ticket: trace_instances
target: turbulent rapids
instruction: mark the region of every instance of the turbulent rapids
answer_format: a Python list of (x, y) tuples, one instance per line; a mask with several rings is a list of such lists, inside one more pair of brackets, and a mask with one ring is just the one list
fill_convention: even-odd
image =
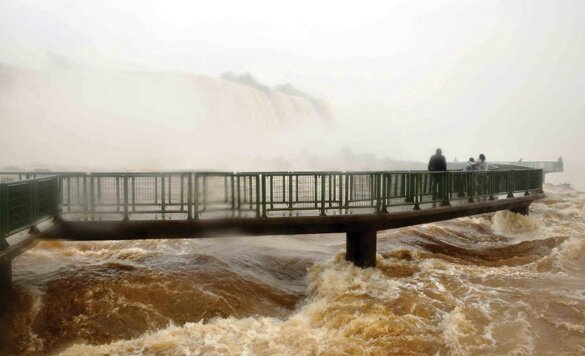
[(323, 354), (508, 354), (585, 353), (585, 194), (564, 186), (546, 186), (547, 198), (532, 204), (530, 217), (501, 212), (378, 233), (378, 267), (363, 270), (344, 260), (345, 235), (318, 235), (90, 243), (42, 242), (14, 261), (15, 291), (11, 310), (1, 325), (0, 354), (141, 354)]

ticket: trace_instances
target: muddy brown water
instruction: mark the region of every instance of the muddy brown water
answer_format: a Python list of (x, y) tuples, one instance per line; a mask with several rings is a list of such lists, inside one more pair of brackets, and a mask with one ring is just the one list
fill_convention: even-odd
[(565, 186), (545, 186), (546, 198), (532, 204), (530, 217), (501, 212), (378, 233), (378, 267), (362, 270), (344, 261), (345, 238), (344, 234), (169, 240), (102, 242), (42, 242), (14, 261), (14, 290), (10, 312), (3, 318), (0, 354), (62, 354), (71, 355), (108, 354), (333, 355), (442, 354), (469, 355), (502, 354), (585, 354), (585, 194)]

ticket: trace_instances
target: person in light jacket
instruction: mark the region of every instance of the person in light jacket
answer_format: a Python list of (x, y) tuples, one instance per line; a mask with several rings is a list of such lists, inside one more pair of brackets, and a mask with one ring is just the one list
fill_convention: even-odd
[(475, 161), (473, 157), (470, 157), (469, 160), (466, 165), (464, 170), (466, 171), (470, 171), (474, 170), (474, 167)]
[(481, 173), (477, 175), (477, 186), (478, 192), (477, 190), (478, 195), (485, 195), (489, 193), (488, 184), (488, 178), (487, 174), (488, 166), (485, 155), (480, 153), (478, 160), (474, 163), (473, 168), (474, 171), (480, 171)]
[(483, 171), (487, 171), (488, 169), (488, 165), (486, 161), (486, 158), (484, 154), (480, 154), (478, 159), (473, 165), (473, 170)]

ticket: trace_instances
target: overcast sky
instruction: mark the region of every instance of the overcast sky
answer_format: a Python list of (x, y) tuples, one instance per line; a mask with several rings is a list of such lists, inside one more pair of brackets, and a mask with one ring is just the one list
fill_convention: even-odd
[(327, 138), (316, 138), (313, 147), (320, 149), (348, 146), (357, 152), (370, 152), (399, 159), (425, 161), (436, 147), (442, 146), (449, 159), (476, 156), (481, 152), (494, 159), (554, 160), (561, 155), (573, 163), (582, 160), (585, 146), (585, 1), (340, 1), (239, 1), (113, 0), (91, 1), (65, 0), (1, 0), (0, 5), (0, 62), (34, 68), (45, 68), (47, 51), (59, 53), (84, 63), (114, 69), (141, 68), (180, 71), (216, 76), (225, 71), (249, 72), (268, 85), (287, 82), (329, 102), (333, 109), (335, 124)]

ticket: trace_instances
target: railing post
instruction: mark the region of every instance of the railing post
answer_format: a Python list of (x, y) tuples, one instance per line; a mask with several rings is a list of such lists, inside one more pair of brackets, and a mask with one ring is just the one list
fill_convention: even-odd
[(282, 203), (285, 203), (286, 201), (286, 177), (284, 174), (282, 177)]
[[(133, 176), (131, 178), (131, 183), (132, 189), (131, 187), (132, 196), (131, 201), (132, 199), (132, 212), (134, 213), (136, 210), (136, 178), (137, 177)], [(156, 195), (156, 190), (155, 193)]]
[(95, 206), (94, 187), (94, 178), (93, 174), (91, 174), (89, 180), (90, 178), (90, 205), (91, 215), (92, 221), (94, 218)]
[(326, 181), (325, 176), (323, 173), (321, 176), (321, 209), (320, 216), (324, 216), (326, 215), (325, 210), (325, 193)]
[(315, 208), (318, 208), (318, 177), (315, 173), (314, 178), (314, 202)]
[(56, 176), (55, 187), (55, 195), (54, 197), (55, 201), (54, 222), (59, 222), (62, 218), (62, 214), (63, 210), (62, 206), (63, 200), (63, 178), (59, 175)]
[(507, 189), (508, 193), (507, 198), (514, 198), (514, 184), (513, 180), (514, 176), (514, 170), (510, 170), (507, 174)]
[(410, 172), (406, 174), (405, 181), (407, 186), (406, 189), (406, 195), (405, 202), (408, 202), (415, 203), (414, 196), (415, 196), (416, 184), (416, 173)]
[(391, 182), (391, 174), (381, 173), (382, 187), (382, 192), (381, 203), (382, 201), (381, 213), (388, 213), (387, 206), (387, 199), (390, 194), (389, 195), (388, 189)]
[(166, 203), (166, 195), (165, 182), (165, 178), (164, 174), (161, 174), (161, 212), (163, 221), (165, 219)]
[(8, 248), (9, 244), (7, 243), (6, 238), (8, 234), (8, 209), (7, 184), (0, 184), (0, 250), (4, 250)]
[[(235, 194), (236, 192), (236, 206), (237, 216), (241, 216), (242, 207), (241, 209), (242, 202), (241, 195), (242, 190), (241, 187), (242, 183), (241, 176), (237, 173), (235, 180), (236, 178), (235, 190), (236, 188)], [(244, 178), (243, 186), (244, 190), (244, 195), (245, 195), (245, 176)], [(245, 200), (245, 196), (244, 196), (244, 200)], [(234, 194), (233, 191), (232, 194)]]
[(39, 193), (38, 180), (34, 179), (30, 181), (30, 220), (29, 224), (30, 226), (29, 233), (37, 233), (38, 231), (36, 224), (38, 218), (39, 204), (38, 199), (39, 201)]
[(475, 191), (475, 187), (476, 173), (472, 171), (470, 171), (467, 178), (468, 182), (468, 200), (469, 204), (474, 202)]
[(349, 209), (349, 175), (346, 171), (346, 173), (344, 173), (345, 187), (345, 192), (344, 197), (345, 195), (343, 206), (345, 209), (345, 213), (347, 213)]
[(377, 213), (377, 210), (374, 204), (376, 203), (377, 205), (376, 196), (375, 176), (375, 175), (371, 173), (368, 176), (369, 184), (369, 188), (370, 206), (374, 206), (374, 209)]
[(332, 199), (334, 199), (335, 191), (335, 185), (336, 181), (333, 175), (329, 174), (328, 173), (327, 178), (329, 183), (328, 186), (328, 200), (327, 198), (328, 203), (328, 207), (331, 208), (332, 206)]
[(457, 173), (453, 173), (455, 174), (454, 181), (455, 190), (457, 191), (457, 196), (460, 198), (465, 196), (465, 188), (464, 179), (462, 179), (466, 176), (462, 175), (465, 173), (458, 172)]
[(197, 174), (193, 174), (194, 191), (193, 200), (194, 198), (193, 207), (193, 218), (198, 220), (199, 216), (199, 185), (198, 181), (199, 177)]
[(207, 175), (203, 174), (202, 176), (201, 174), (202, 184), (202, 209), (200, 210), (205, 211), (207, 207)]
[[(86, 221), (87, 220), (89, 219), (89, 199), (87, 185), (87, 175), (86, 173), (83, 177), (83, 204)], [(78, 198), (79, 200), (79, 196), (78, 194)]]
[(127, 175), (124, 175), (123, 178), (124, 199), (124, 210), (123, 221), (128, 221), (129, 219), (129, 194), (128, 183), (128, 179)]
[(412, 196), (414, 204), (413, 210), (421, 210), (420, 205), (421, 195), (420, 197), (421, 187), (422, 181), (420, 173), (413, 173), (413, 196)]
[(380, 173), (376, 173), (374, 177), (375, 183), (376, 213), (381, 213), (382, 211), (382, 197), (381, 188), (382, 190), (381, 184), (381, 180), (382, 174)]
[(98, 204), (101, 203), (101, 179), (99, 175), (97, 178), (97, 196)]
[[(170, 173), (168, 176), (168, 190), (167, 203), (172, 206), (172, 196), (173, 198), (172, 189), (172, 179), (173, 177)], [(172, 211), (172, 208), (171, 209)]]
[(488, 173), (489, 185), (489, 200), (495, 200), (494, 196), (495, 184), (495, 173), (496, 172), (492, 171)]
[[(231, 204), (232, 213), (232, 217), (235, 217), (236, 213), (236, 205), (237, 201), (235, 187), (235, 179), (238, 177), (234, 177), (235, 173), (232, 173), (230, 176)], [(238, 182), (239, 184), (239, 179)]]
[(256, 183), (255, 181), (256, 193), (256, 217), (261, 217), (261, 201), (260, 182), (261, 176), (262, 175), (258, 174), (256, 176), (255, 174)]
[(262, 185), (262, 216), (263, 218), (267, 218), (266, 203), (266, 177), (265, 175), (261, 175)]
[[(253, 175), (249, 175), (248, 177), (247, 175), (248, 183), (249, 194), (247, 198), (248, 198), (249, 208), (250, 210), (254, 210), (254, 205), (253, 203), (254, 199), (253, 194), (254, 190), (253, 187), (254, 181), (254, 177)], [(244, 178), (244, 183), (246, 179), (247, 178)], [(246, 200), (246, 195), (245, 198)]]
[(270, 184), (270, 188), (269, 186), (270, 194), (270, 209), (274, 209), (274, 205), (273, 204), (274, 200), (273, 189), (274, 186), (273, 181), (273, 175), (271, 175), (269, 176)]
[[(289, 176), (289, 184), (288, 182), (289, 188), (289, 202), (288, 206), (289, 210), (289, 215), (292, 215), (293, 203), (293, 183), (292, 185), (293, 180), (293, 176), (291, 173)], [(297, 182), (298, 182), (298, 175), (295, 177)], [(298, 187), (297, 189), (297, 194), (298, 192)]]
[(120, 204), (121, 206), (120, 197), (120, 187), (119, 176), (117, 176), (115, 177), (116, 185), (116, 212), (120, 212)]
[(339, 174), (338, 176), (339, 182), (339, 192), (338, 196), (339, 202), (339, 213), (341, 214), (343, 211), (343, 174)]
[(295, 181), (295, 194), (296, 200), (294, 201), (298, 202), (299, 200), (299, 177), (297, 174)]
[(154, 194), (155, 200), (155, 205), (158, 205), (158, 180), (159, 176), (157, 175), (155, 175), (154, 178), (154, 184), (155, 196)]
[(442, 206), (450, 206), (450, 176), (451, 176), (449, 172), (443, 172), (442, 174), (441, 172), (442, 180), (441, 178), (442, 200)]
[(187, 220), (193, 220), (193, 174), (189, 173), (188, 176), (188, 180), (187, 185), (188, 183), (187, 190)]
[(224, 176), (224, 198), (225, 196), (224, 202), (227, 204), (229, 201), (228, 195), (228, 191), (227, 176)]
[(183, 212), (184, 212), (184, 182), (185, 174), (183, 173), (179, 175), (180, 181), (180, 211)]
[(68, 176), (66, 177), (67, 181), (67, 202), (68, 212), (71, 212), (71, 190), (72, 192), (71, 183), (71, 177)]
[(449, 201), (453, 199), (454, 187), (454, 174), (450, 172), (447, 172), (448, 178), (448, 197)]

